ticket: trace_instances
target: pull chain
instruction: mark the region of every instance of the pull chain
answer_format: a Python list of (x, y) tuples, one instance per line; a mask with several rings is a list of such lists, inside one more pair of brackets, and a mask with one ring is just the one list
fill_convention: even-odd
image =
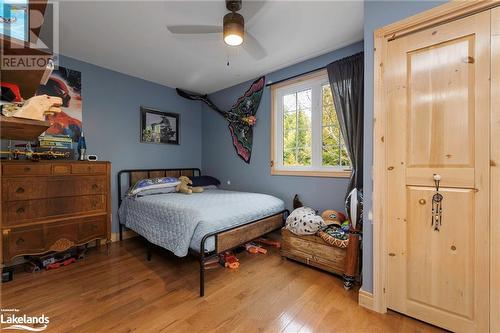
[(440, 184), (441, 176), (437, 174), (434, 174), (433, 178), (435, 183), (436, 189), (436, 193), (433, 195), (432, 200), (432, 218), (431, 225), (434, 229), (435, 231), (439, 231), (442, 224), (442, 203), (443, 197), (439, 192), (439, 188)]

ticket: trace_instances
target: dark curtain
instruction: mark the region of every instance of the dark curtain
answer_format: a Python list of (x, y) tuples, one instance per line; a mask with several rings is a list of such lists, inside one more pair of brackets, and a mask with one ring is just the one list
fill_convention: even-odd
[(364, 55), (362, 52), (339, 60), (328, 65), (327, 69), (335, 107), (341, 130), (352, 166), (352, 172), (346, 196), (356, 187), (360, 192), (363, 187), (363, 129), (364, 85)]
[(346, 255), (346, 265), (344, 273), (344, 287), (349, 290), (354, 284), (357, 275), (361, 273), (360, 246), (360, 238), (362, 231), (363, 197), (362, 193), (363, 183), (363, 134), (364, 80), (364, 56), (362, 52), (334, 62), (328, 65), (327, 69), (335, 107), (340, 127), (352, 165), (352, 172), (346, 195), (346, 210), (351, 222), (349, 230), (349, 242)]

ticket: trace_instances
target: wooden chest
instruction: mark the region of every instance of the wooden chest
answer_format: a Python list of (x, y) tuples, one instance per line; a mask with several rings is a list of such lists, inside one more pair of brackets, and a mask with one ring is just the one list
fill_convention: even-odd
[(344, 249), (332, 246), (323, 241), (320, 237), (314, 235), (300, 236), (296, 235), (283, 227), (281, 231), (282, 237), (282, 241), (281, 256), (298, 261), (308, 265), (316, 267), (336, 274), (343, 275), (345, 270), (346, 251), (345, 247)]
[(1, 161), (1, 204), (2, 256), (4, 264), (19, 256), (40, 254), (51, 251), (62, 251), (74, 246), (100, 239), (110, 240), (111, 227), (110, 176), (110, 162), (62, 161), (42, 161), (38, 162), (22, 161)]

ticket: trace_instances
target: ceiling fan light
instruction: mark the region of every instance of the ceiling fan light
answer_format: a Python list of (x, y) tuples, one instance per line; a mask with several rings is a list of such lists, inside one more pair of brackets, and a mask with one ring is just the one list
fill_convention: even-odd
[(244, 17), (237, 13), (229, 13), (224, 16), (223, 25), (223, 32), (224, 42), (228, 45), (233, 46), (237, 46), (242, 44), (244, 36)]
[(241, 36), (233, 34), (231, 34), (224, 37), (224, 41), (227, 45), (234, 46), (242, 45), (243, 39)]

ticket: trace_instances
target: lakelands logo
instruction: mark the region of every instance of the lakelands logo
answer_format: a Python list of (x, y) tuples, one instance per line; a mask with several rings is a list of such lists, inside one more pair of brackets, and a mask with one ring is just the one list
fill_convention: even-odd
[(40, 332), (46, 330), (48, 326), (49, 322), (49, 318), (43, 314), (39, 316), (29, 316), (25, 314), (21, 315), (19, 313), (19, 309), (0, 309), (0, 323), (2, 327), (2, 330), (22, 330), (34, 332)]

